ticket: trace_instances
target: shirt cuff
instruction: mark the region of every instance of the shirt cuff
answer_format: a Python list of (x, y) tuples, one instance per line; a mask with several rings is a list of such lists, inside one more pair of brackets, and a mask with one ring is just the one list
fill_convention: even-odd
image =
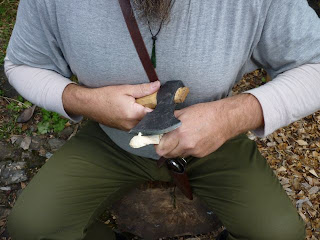
[(72, 115), (67, 113), (64, 108), (62, 99), (62, 95), (65, 88), (70, 84), (77, 84), (66, 78), (61, 78), (60, 80), (56, 79), (56, 83), (55, 84), (56, 88), (53, 90), (52, 95), (53, 95), (52, 99), (49, 100), (51, 101), (47, 101), (47, 105), (45, 107), (47, 110), (59, 113), (62, 116), (76, 123), (81, 121), (83, 118), (83, 116), (77, 115)]
[(276, 109), (272, 107), (272, 104), (270, 104), (270, 101), (264, 90), (262, 86), (257, 88), (249, 90), (244, 92), (245, 93), (251, 94), (257, 98), (261, 106), (263, 112), (264, 122), (264, 126), (258, 128), (250, 131), (256, 135), (256, 136), (261, 138), (267, 136), (278, 128), (275, 124), (275, 123), (280, 121), (281, 117), (280, 118), (279, 114)]

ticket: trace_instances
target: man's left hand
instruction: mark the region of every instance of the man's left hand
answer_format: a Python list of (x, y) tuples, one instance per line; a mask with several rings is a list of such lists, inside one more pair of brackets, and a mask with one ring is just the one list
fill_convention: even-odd
[(197, 104), (183, 109), (175, 111), (175, 116), (182, 122), (182, 126), (175, 130), (164, 135), (159, 145), (155, 146), (157, 154), (164, 157), (169, 158), (193, 156), (201, 158), (208, 155), (216, 150), (229, 139), (243, 132), (263, 126), (263, 116), (260, 104), (256, 98), (250, 94), (241, 94), (232, 97), (212, 102)]

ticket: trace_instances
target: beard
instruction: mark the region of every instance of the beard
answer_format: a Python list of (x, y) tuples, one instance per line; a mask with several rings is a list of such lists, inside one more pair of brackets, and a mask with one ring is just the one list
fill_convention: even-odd
[(172, 0), (133, 0), (134, 9), (137, 10), (139, 19), (140, 18), (146, 20), (150, 22), (154, 22), (163, 21), (164, 23), (169, 21), (170, 12), (172, 5)]

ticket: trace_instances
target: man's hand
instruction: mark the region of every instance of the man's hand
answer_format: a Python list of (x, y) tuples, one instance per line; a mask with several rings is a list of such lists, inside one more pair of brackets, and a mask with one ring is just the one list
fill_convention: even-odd
[(213, 102), (207, 103), (197, 104), (175, 112), (175, 116), (182, 122), (182, 126), (172, 132), (165, 134), (161, 140), (159, 145), (155, 146), (157, 153), (161, 156), (168, 158), (193, 156), (196, 157), (204, 157), (215, 151), (225, 142), (229, 139), (239, 134), (247, 131), (251, 129), (255, 129), (263, 125), (263, 116), (260, 104), (256, 98), (250, 94), (241, 94), (236, 96)]
[(156, 82), (152, 83), (135, 85), (124, 85), (110, 86), (98, 88), (86, 88), (73, 84), (69, 84), (65, 89), (63, 93), (63, 104), (65, 109), (68, 114), (79, 115), (85, 116), (107, 126), (124, 130), (128, 130), (134, 127), (146, 114), (152, 110), (136, 103), (135, 99), (149, 95), (157, 91), (160, 86), (160, 82)]

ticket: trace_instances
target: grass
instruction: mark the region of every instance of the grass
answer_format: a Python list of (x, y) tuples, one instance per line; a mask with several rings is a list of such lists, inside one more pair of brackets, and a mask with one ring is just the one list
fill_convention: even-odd
[(1, 102), (0, 109), (1, 113), (0, 126), (0, 140), (7, 139), (12, 135), (18, 135), (22, 133), (23, 131), (21, 125), (17, 124), (17, 120), (20, 112), (29, 107), (33, 104), (25, 100), (20, 96), (16, 99), (5, 97), (1, 91), (0, 92), (0, 104)]
[(6, 54), (6, 51), (11, 34), (14, 25), (17, 12), (17, 9), (19, 1), (17, 0), (0, 0), (0, 65), (3, 64), (4, 58)]

